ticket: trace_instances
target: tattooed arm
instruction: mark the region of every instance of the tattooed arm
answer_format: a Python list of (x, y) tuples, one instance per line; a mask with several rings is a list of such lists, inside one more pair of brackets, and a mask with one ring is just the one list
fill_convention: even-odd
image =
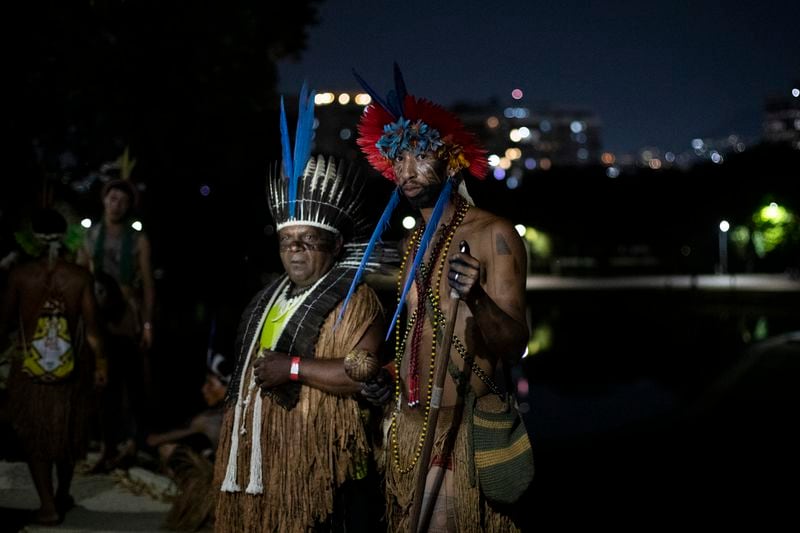
[(450, 271), (448, 275), (450, 287), (456, 290), (468, 306), (482, 335), (484, 343), (495, 355), (513, 363), (519, 360), (523, 353), (528, 340), (528, 330), (525, 315), (526, 304), (525, 299), (526, 253), (522, 241), (510, 223), (501, 219), (495, 219), (474, 239), (479, 246), (477, 258), (467, 253), (458, 252), (450, 256)]

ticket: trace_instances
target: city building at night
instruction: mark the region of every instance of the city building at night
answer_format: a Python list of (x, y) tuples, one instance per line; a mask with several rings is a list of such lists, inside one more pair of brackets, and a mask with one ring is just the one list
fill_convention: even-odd
[(771, 143), (787, 143), (796, 149), (800, 149), (800, 81), (796, 81), (787, 94), (767, 98), (764, 107), (764, 115), (762, 127), (763, 141)]

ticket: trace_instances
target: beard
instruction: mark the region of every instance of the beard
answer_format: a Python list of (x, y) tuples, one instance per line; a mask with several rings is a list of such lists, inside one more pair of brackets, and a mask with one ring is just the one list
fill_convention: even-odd
[(411, 198), (407, 197), (406, 198), (412, 207), (417, 210), (425, 208), (432, 208), (434, 207), (443, 188), (443, 183), (431, 183), (423, 187), (418, 194)]

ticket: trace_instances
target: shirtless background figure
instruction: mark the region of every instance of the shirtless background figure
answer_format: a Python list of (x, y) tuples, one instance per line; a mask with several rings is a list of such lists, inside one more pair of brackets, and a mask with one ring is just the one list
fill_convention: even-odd
[[(106, 337), (109, 362), (109, 385), (104, 393), (101, 421), (103, 436), (103, 449), (101, 458), (94, 467), (94, 471), (109, 471), (118, 466), (130, 466), (145, 435), (145, 409), (148, 392), (148, 350), (152, 347), (154, 330), (153, 323), (155, 293), (150, 243), (146, 234), (131, 227), (130, 214), (136, 203), (137, 189), (128, 179), (115, 179), (106, 183), (102, 191), (103, 207), (103, 220), (89, 231), (77, 258), (77, 263), (91, 269), (104, 291), (121, 293), (123, 304), (120, 316), (112, 318), (104, 313), (101, 322)], [(118, 443), (122, 449), (117, 453)]]
[[(41, 504), (34, 518), (40, 524), (58, 524), (73, 502), (69, 492), (75, 464), (87, 451), (86, 409), (92, 385), (103, 386), (106, 380), (105, 362), (95, 316), (96, 307), (92, 276), (86, 269), (67, 262), (57, 255), (50, 256), (46, 252), (42, 257), (17, 267), (11, 272), (7, 292), (0, 315), (0, 336), (18, 316), (21, 334), (27, 343), (33, 338), (43, 300), (53, 293), (58, 294), (63, 303), (75, 359), (74, 368), (66, 378), (58, 382), (44, 383), (32, 378), (22, 370), (21, 357), (13, 362), (9, 379), (9, 396), (12, 424), (24, 451)], [(56, 253), (67, 226), (62, 216), (53, 210), (42, 210), (33, 217), (33, 232)], [(58, 480), (57, 491), (53, 493), (52, 469), (55, 462)], [(77, 340), (83, 335), (91, 351)]]

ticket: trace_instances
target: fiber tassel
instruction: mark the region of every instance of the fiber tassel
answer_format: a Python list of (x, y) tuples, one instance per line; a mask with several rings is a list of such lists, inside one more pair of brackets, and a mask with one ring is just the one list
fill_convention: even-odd
[[(247, 404), (252, 394), (252, 387), (254, 382), (251, 378), (251, 385), (245, 393), (244, 388), (244, 384), (249, 374), (243, 370), (239, 378), (238, 389), (238, 395), (234, 412), (234, 417), (233, 428), (231, 434), (231, 444), (225, 476), (220, 490), (223, 492), (240, 492), (241, 489), (236, 480), (237, 460), (239, 445), (239, 435), (241, 431), (242, 407), (242, 403)], [(259, 336), (254, 336), (251, 340), (248, 348), (247, 355), (244, 360), (243, 367), (245, 369), (249, 368), (250, 361), (257, 341)], [(277, 289), (270, 298), (269, 302), (266, 308), (270, 309), (275, 302), (278, 296), (284, 289), (289, 280), (287, 278)], [(260, 332), (267, 314), (263, 314), (259, 320), (256, 330)]]
[(240, 492), (241, 489), (236, 481), (237, 459), (239, 443), (239, 427), (241, 415), (241, 403), (237, 400), (235, 410), (233, 428), (231, 435), (231, 445), (229, 453), (225, 476), (221, 488), (221, 492)]
[(262, 415), (262, 409), (263, 397), (258, 393), (255, 397), (255, 404), (253, 408), (252, 427), (252, 438), (250, 458), (250, 480), (245, 492), (249, 494), (260, 494), (263, 492), (262, 475), (262, 466), (261, 437)]

